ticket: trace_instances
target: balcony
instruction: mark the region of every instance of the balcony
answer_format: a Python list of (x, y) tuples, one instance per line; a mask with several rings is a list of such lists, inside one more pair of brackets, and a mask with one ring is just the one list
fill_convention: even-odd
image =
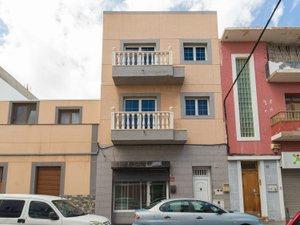
[(300, 82), (300, 62), (298, 61), (280, 62), (268, 61), (267, 66), (267, 80), (272, 83), (283, 83)]
[(128, 145), (151, 144), (184, 144), (187, 139), (187, 130), (174, 130), (174, 117), (173, 112), (165, 111), (156, 111), (154, 112), (112, 112), (111, 127), (111, 138), (112, 142), (116, 145)]
[(271, 140), (276, 142), (277, 141), (300, 141), (300, 111), (283, 111), (278, 113), (271, 118), (271, 127), (272, 135)]
[(112, 74), (115, 85), (158, 85), (156, 84), (165, 85), (180, 85), (183, 83), (185, 74), (184, 67), (173, 66), (172, 50), (167, 51), (114, 51), (112, 54)]

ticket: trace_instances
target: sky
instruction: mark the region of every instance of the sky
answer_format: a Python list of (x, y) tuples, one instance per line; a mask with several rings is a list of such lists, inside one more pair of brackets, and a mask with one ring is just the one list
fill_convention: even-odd
[[(103, 10), (112, 11), (190, 11), (213, 10), (218, 12), (219, 35), (221, 35), (225, 27), (244, 26), (263, 26), (278, 0), (25, 0), (0, 0), (0, 65), (24, 85), (29, 87), (33, 94), (42, 99), (87, 99), (100, 97), (100, 89), (102, 37), (102, 20)], [(271, 26), (300, 26), (300, 0), (283, 0), (272, 21)]]

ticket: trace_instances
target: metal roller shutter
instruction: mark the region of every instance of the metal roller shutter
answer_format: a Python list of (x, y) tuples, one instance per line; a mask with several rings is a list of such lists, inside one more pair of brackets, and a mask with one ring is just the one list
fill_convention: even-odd
[(300, 209), (300, 169), (287, 169), (282, 171), (283, 189), (285, 206), (288, 210), (288, 211), (291, 217), (292, 216)]

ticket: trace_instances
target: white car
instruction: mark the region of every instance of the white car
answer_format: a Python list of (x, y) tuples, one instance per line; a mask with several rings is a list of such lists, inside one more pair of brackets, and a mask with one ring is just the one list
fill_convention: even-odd
[(106, 218), (101, 216), (85, 214), (82, 210), (73, 205), (70, 201), (60, 197), (51, 196), (43, 195), (26, 195), (4, 194), (0, 194), (0, 224), (3, 225), (22, 224), (37, 225), (111, 225), (110, 221)]

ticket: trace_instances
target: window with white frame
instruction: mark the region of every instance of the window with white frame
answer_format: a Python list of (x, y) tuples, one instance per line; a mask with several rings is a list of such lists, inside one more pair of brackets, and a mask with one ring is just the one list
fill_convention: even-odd
[(142, 181), (123, 181), (119, 182), (114, 182), (114, 211), (131, 210), (141, 209), (146, 207), (153, 203), (163, 199), (167, 199), (167, 182), (159, 181), (148, 181), (150, 182)]
[(185, 97), (185, 115), (188, 116), (207, 116), (210, 114), (209, 109), (209, 97)]
[[(240, 76), (237, 81), (235, 88), (235, 109), (237, 125), (237, 140), (259, 140), (259, 134), (258, 115), (257, 106), (255, 81), (254, 66), (253, 58), (252, 57), (243, 70)], [(247, 56), (239, 55), (233, 56), (233, 69), (234, 75), (233, 80), (235, 78), (242, 68), (247, 59)]]
[(206, 61), (207, 59), (207, 54), (206, 45), (202, 44), (192, 43), (185, 43), (183, 44), (184, 54), (184, 60), (187, 61)]

